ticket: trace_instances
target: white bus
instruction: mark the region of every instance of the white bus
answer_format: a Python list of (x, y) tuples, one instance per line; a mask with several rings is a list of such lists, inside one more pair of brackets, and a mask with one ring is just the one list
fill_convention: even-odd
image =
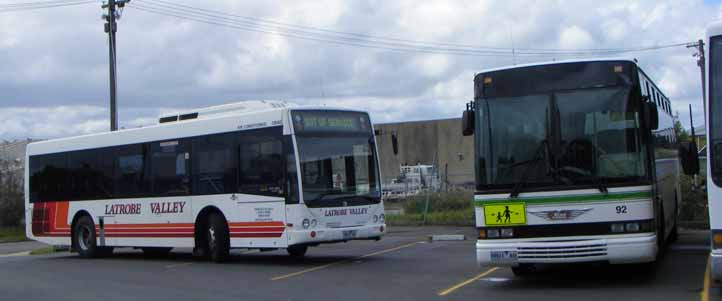
[(135, 247), (152, 254), (164, 254), (177, 247), (193, 248), (194, 254), (209, 257), (217, 263), (226, 259), (231, 248), (286, 249), (291, 256), (303, 256), (309, 246), (360, 239), (380, 240), (385, 228), (376, 143), (371, 121), (366, 112), (324, 108), (289, 107), (279, 102), (261, 101), (236, 103), (162, 117), (159, 124), (147, 127), (32, 143), (28, 145), (25, 176), (27, 237), (52, 245), (67, 245), (84, 257), (95, 257), (110, 254), (114, 247)]
[(536, 264), (587, 262), (632, 263), (652, 262), (665, 241), (674, 240), (677, 234), (677, 213), (681, 199), (678, 177), (680, 170), (670, 101), (632, 59), (599, 59), (556, 62), (509, 67), (483, 71), (475, 76), (475, 97), (464, 112), (463, 129), (465, 135), (475, 134), (476, 191), (474, 201), (479, 239), (476, 244), (477, 260), (483, 266), (511, 266), (515, 274), (525, 274), (534, 270)]
[(722, 21), (710, 26), (707, 31), (707, 36), (704, 42), (707, 50), (706, 65), (707, 82), (706, 86), (707, 104), (707, 138), (707, 183), (710, 225), (712, 237), (711, 260), (711, 277), (716, 281), (722, 281), (722, 153), (722, 87), (722, 40)]

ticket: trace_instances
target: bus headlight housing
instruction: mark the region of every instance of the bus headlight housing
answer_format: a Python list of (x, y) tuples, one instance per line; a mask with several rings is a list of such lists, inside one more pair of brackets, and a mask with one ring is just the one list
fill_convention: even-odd
[(500, 237), (500, 233), (499, 229), (488, 229), (490, 230), (486, 230), (486, 237), (489, 238), (498, 238)]
[(623, 224), (612, 224), (611, 227), (611, 232), (614, 233), (623, 233), (625, 229), (625, 225)]
[(500, 232), (501, 236), (501, 237), (506, 238), (510, 238), (514, 236), (514, 233), (513, 228), (502, 228)]
[(311, 222), (311, 226), (312, 228), (316, 228), (316, 227), (318, 223), (316, 219), (312, 219)]
[(379, 222), (383, 223), (385, 220), (385, 213), (384, 215), (383, 213), (379, 215)]
[(308, 229), (310, 226), (310, 221), (309, 219), (305, 219), (302, 221), (302, 225), (304, 229)]
[(626, 232), (639, 232), (640, 228), (640, 224), (638, 223), (627, 223), (625, 226)]
[(373, 223), (377, 223), (379, 221), (379, 217), (376, 215), (374, 215), (373, 218)]

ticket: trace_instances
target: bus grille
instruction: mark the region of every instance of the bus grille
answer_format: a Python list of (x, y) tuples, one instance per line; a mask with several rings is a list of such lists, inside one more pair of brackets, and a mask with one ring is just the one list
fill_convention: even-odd
[(518, 248), (518, 260), (560, 259), (592, 259), (595, 257), (602, 257), (607, 256), (607, 244), (591, 244), (589, 245), (563, 246), (553, 247), (522, 247)]

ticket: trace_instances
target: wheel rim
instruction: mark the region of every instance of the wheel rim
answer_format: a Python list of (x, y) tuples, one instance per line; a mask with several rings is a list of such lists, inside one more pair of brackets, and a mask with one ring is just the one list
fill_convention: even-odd
[(88, 226), (85, 225), (80, 227), (77, 238), (78, 246), (83, 250), (88, 250), (88, 249), (91, 244), (91, 234), (90, 230)]
[(208, 242), (209, 250), (213, 251), (215, 249), (216, 237), (215, 232), (216, 232), (213, 226), (210, 226), (208, 230)]

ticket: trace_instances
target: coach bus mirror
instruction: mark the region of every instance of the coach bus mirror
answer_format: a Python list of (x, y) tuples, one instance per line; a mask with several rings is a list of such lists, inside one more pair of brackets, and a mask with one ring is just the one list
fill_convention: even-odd
[(699, 156), (698, 149), (696, 142), (692, 141), (681, 145), (679, 149), (679, 155), (682, 166), (683, 171), (685, 175), (695, 175), (699, 174), (700, 166)]
[(396, 133), (392, 133), (391, 137), (392, 141), (392, 147), (394, 155), (397, 155), (398, 153), (398, 139)]
[(475, 121), (474, 120), (474, 111), (470, 110), (466, 110), (463, 112), (462, 119), (462, 132), (464, 136), (469, 136), (474, 134)]
[(658, 109), (655, 103), (649, 102), (645, 102), (643, 106), (643, 112), (645, 123), (645, 128), (652, 130), (657, 130), (659, 126), (659, 120)]

